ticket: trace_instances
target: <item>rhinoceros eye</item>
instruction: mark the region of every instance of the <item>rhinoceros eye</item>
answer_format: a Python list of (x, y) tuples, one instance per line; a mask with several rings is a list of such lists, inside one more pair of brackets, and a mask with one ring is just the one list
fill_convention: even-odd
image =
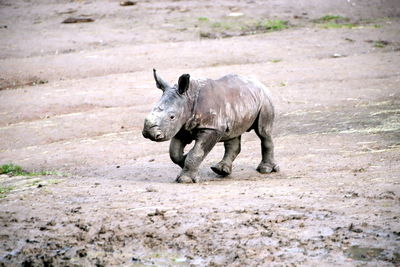
[(170, 119), (172, 120), (176, 118), (175, 117), (174, 115), (170, 115)]

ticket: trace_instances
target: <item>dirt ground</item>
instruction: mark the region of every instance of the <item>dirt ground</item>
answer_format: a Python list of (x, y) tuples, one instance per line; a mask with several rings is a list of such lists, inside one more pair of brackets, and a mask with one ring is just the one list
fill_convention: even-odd
[[(236, 1), (142, 0), (131, 6), (121, 6), (119, 1), (107, 0), (34, 1), (26, 0), (0, 0), (0, 164), (15, 163), (30, 171), (52, 171), (46, 176), (18, 176), (0, 175), (0, 188), (10, 188), (0, 198), (0, 266), (341, 266), (400, 266), (400, 3), (396, 0), (338, 0), (266, 1), (256, 0)], [(169, 160), (168, 142), (154, 143), (143, 138), (141, 132), (144, 118), (161, 94), (156, 88), (152, 76), (153, 67), (172, 84), (183, 73), (190, 73), (192, 77), (218, 78), (229, 73), (255, 76), (272, 90), (278, 115), (274, 132), (276, 158), (282, 172), (266, 175), (258, 174), (255, 169), (261, 158), (259, 141), (253, 131), (242, 137), (242, 151), (235, 162), (232, 175), (221, 179), (208, 168), (222, 157), (224, 145), (218, 144), (202, 164), (197, 184), (175, 184), (174, 180), (180, 169)], [(289, 21), (281, 31), (273, 31), (261, 26), (268, 20)], [(69, 17), (92, 18), (93, 22), (70, 24), (61, 23)], [(342, 17), (320, 19), (328, 14)]]

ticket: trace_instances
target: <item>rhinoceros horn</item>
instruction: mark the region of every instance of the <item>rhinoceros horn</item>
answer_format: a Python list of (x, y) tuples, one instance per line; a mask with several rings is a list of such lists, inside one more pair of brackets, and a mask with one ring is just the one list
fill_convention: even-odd
[(155, 69), (153, 69), (154, 79), (155, 79), (157, 88), (161, 89), (163, 92), (166, 88), (170, 87), (168, 83), (164, 81), (161, 77), (158, 76)]

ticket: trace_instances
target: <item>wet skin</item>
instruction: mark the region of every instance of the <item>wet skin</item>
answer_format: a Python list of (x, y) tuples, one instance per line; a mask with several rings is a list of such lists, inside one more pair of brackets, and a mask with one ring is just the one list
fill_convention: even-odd
[[(144, 123), (143, 136), (157, 142), (171, 140), (169, 151), (171, 160), (182, 168), (181, 172), (175, 181), (182, 183), (190, 183), (198, 181), (196, 177), (201, 163), (217, 142), (224, 142), (225, 152), (222, 160), (210, 168), (216, 173), (222, 176), (226, 176), (232, 173), (232, 163), (240, 152), (241, 146), (241, 136), (244, 132), (254, 130), (261, 141), (262, 160), (256, 169), (261, 173), (267, 173), (278, 171), (279, 167), (274, 160), (274, 147), (271, 135), (274, 117), (274, 109), (268, 91), (261, 83), (256, 80), (234, 75), (228, 75), (216, 80), (207, 79), (203, 80), (191, 80), (190, 75), (185, 74), (180, 77), (177, 85), (170, 86), (153, 71), (157, 87), (163, 91), (162, 97), (146, 118)], [(184, 147), (193, 141), (195, 141), (193, 148), (184, 156)]]

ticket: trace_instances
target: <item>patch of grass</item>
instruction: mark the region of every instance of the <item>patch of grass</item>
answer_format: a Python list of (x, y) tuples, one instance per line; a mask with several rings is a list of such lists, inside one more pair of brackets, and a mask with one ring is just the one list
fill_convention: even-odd
[(282, 59), (273, 59), (269, 61), (272, 63), (278, 63), (282, 61)]
[(50, 171), (42, 170), (43, 171), (35, 172), (31, 172), (26, 175), (31, 176), (44, 176), (51, 175), (62, 176), (62, 174), (58, 172), (54, 171)]
[(237, 36), (243, 36), (263, 33), (267, 32), (280, 31), (289, 28), (289, 24), (288, 21), (280, 20), (258, 20), (250, 19), (245, 17), (243, 18), (225, 18), (220, 21), (201, 20), (205, 22), (200, 24), (200, 29), (199, 34), (201, 38), (207, 38), (211, 39), (222, 38), (227, 38)]
[(216, 28), (218, 28), (222, 26), (222, 23), (220, 22), (215, 22), (211, 24), (211, 27)]
[(259, 29), (270, 32), (275, 31), (280, 31), (288, 28), (288, 21), (278, 20), (270, 20), (266, 21), (263, 21), (259, 22), (256, 24), (256, 28)]
[(317, 19), (313, 20), (315, 23), (320, 24), (321, 27), (325, 29), (331, 29), (348, 28), (350, 29), (358, 26), (358, 25), (354, 23), (350, 23), (349, 24), (350, 20), (349, 18), (338, 15), (333, 15), (329, 14), (324, 16)]
[(5, 164), (1, 166), (0, 167), (0, 174), (8, 174), (12, 176), (17, 176), (26, 175), (26, 172), (22, 170), (22, 169), (20, 166), (12, 164)]
[(45, 170), (39, 171), (28, 172), (22, 169), (22, 167), (18, 165), (10, 164), (5, 164), (0, 166), (0, 174), (7, 174), (11, 176), (40, 176), (53, 175), (62, 176), (62, 174), (58, 172), (53, 171), (49, 171)]
[(8, 193), (12, 191), (15, 187), (13, 186), (0, 186), (0, 198), (5, 198)]
[(316, 20), (318, 22), (323, 22), (340, 21), (338, 20), (343, 21), (349, 21), (349, 18), (344, 17), (339, 15), (333, 15), (329, 14), (327, 15), (326, 15)]
[(211, 24), (211, 27), (216, 28), (220, 28), (226, 30), (230, 30), (235, 27), (234, 23), (224, 22), (215, 22)]
[(206, 22), (210, 20), (206, 17), (198, 17), (198, 21), (202, 21)]
[(378, 40), (374, 42), (374, 47), (379, 48), (383, 48), (389, 44), (389, 42), (387, 41), (382, 40)]
[(352, 23), (342, 24), (338, 23), (334, 23), (328, 22), (330, 23), (325, 23), (321, 25), (322, 28), (327, 29), (332, 29), (347, 28), (351, 29), (355, 27), (357, 27), (357, 25)]

